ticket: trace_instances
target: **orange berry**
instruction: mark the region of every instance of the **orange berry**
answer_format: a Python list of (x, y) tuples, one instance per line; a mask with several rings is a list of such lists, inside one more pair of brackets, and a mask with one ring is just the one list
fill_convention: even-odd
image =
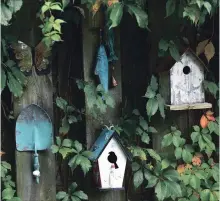
[(192, 158), (192, 162), (194, 166), (200, 166), (201, 164), (201, 159), (197, 156), (195, 156)]
[(185, 165), (183, 164), (182, 164), (178, 166), (177, 169), (178, 173), (180, 174), (184, 173), (185, 169)]

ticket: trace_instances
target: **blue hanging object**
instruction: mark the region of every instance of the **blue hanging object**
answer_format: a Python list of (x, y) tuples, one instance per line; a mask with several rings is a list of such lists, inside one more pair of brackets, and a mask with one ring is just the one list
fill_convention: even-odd
[(50, 119), (47, 113), (42, 108), (37, 105), (33, 104), (27, 106), (20, 114), (17, 119), (16, 124), (16, 147), (18, 151), (34, 151), (34, 155), (33, 162), (34, 162), (33, 167), (34, 168), (33, 175), (36, 179), (36, 182), (39, 183), (40, 171), (40, 167), (38, 155), (37, 151), (40, 150), (45, 150), (51, 147), (52, 143), (52, 138), (53, 134), (52, 129), (52, 124)]
[(109, 74), (108, 63), (108, 59), (106, 54), (105, 47), (102, 45), (101, 44), (98, 50), (97, 59), (97, 61), (95, 69), (95, 75), (98, 75), (99, 77), (100, 82), (102, 85), (106, 93), (108, 91), (109, 79)]

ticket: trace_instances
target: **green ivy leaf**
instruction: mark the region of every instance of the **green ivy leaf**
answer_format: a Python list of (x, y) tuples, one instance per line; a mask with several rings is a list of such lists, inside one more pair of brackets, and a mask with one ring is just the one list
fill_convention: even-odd
[(5, 200), (9, 200), (13, 198), (16, 191), (11, 188), (7, 188), (3, 190), (2, 193), (2, 199)]
[(135, 172), (133, 178), (134, 187), (137, 188), (143, 183), (144, 177), (143, 179), (143, 174), (142, 170), (138, 170), (140, 171)]
[(17, 1), (13, 0), (8, 0), (7, 3), (7, 4), (12, 12), (14, 13), (20, 10), (22, 6), (23, 2), (22, 0), (15, 0)]
[(88, 196), (82, 191), (76, 191), (76, 193), (75, 191), (73, 195), (76, 196), (82, 200), (88, 200)]
[(72, 145), (72, 140), (68, 139), (64, 139), (62, 143), (63, 148), (64, 147), (68, 147), (69, 149)]
[(173, 143), (175, 147), (179, 147), (180, 146), (181, 138), (181, 137), (174, 135), (172, 139)]
[(182, 148), (181, 147), (177, 147), (175, 150), (175, 156), (177, 160), (181, 158), (182, 154)]
[(77, 118), (73, 115), (68, 115), (68, 120), (69, 124), (70, 124), (78, 122)]
[(156, 153), (155, 150), (151, 149), (147, 149), (148, 152), (151, 157), (158, 161), (161, 161), (161, 156), (160, 158), (159, 154)]
[(73, 150), (69, 148), (67, 148), (63, 147), (65, 148), (61, 148), (60, 147), (59, 152), (62, 156), (64, 160), (68, 154), (73, 152)]
[(213, 132), (218, 135), (219, 135), (219, 126), (216, 122), (211, 121), (208, 123), (208, 127), (211, 134)]
[(169, 169), (164, 171), (163, 176), (167, 178), (169, 180), (175, 182), (179, 181), (179, 175), (177, 171), (172, 169)]
[(68, 104), (67, 101), (60, 97), (57, 97), (56, 100), (56, 105), (63, 110), (65, 110)]
[(192, 132), (191, 134), (191, 138), (193, 142), (193, 143), (198, 142), (198, 141), (200, 134), (199, 132)]
[(199, 178), (194, 175), (192, 175), (190, 179), (190, 182), (189, 183), (191, 187), (195, 189), (199, 189), (201, 182)]
[(59, 191), (56, 195), (56, 199), (60, 200), (66, 197), (67, 193), (63, 191)]
[(9, 25), (9, 21), (10, 21), (12, 17), (12, 13), (10, 9), (9, 8), (4, 5), (6, 4), (1, 3), (1, 25), (8, 26)]
[(173, 197), (171, 198), (176, 197), (181, 197), (182, 195), (182, 191), (180, 185), (178, 183), (171, 181), (166, 181), (168, 180), (164, 181), (167, 189), (167, 192), (166, 197), (171, 196)]
[(59, 132), (60, 133), (65, 134), (69, 132), (70, 126), (66, 116), (64, 116), (64, 118), (62, 120), (62, 127), (60, 127)]
[(19, 81), (9, 72), (7, 72), (8, 76), (8, 80), (7, 84), (10, 90), (14, 95), (16, 97), (21, 97), (23, 93), (23, 88)]
[(212, 6), (207, 0), (206, 2), (204, 2), (203, 6), (205, 7), (209, 14), (211, 14)]
[(174, 0), (168, 0), (166, 4), (166, 15), (167, 17), (173, 14), (175, 10), (176, 5), (176, 1)]
[(153, 127), (149, 127), (148, 132), (153, 133), (158, 133), (158, 131)]
[(132, 171), (136, 171), (140, 169), (140, 166), (137, 162), (133, 162), (132, 165)]
[(156, 77), (153, 75), (151, 78), (151, 80), (150, 85), (153, 91), (157, 91), (158, 89), (158, 85)]
[(110, 29), (119, 25), (120, 24), (123, 13), (123, 4), (119, 2), (117, 3), (116, 3), (112, 6), (110, 15), (111, 25), (109, 29)]
[(165, 51), (167, 51), (169, 47), (169, 43), (163, 39), (161, 39), (159, 43), (159, 49)]
[(75, 147), (78, 152), (82, 151), (82, 144), (80, 143), (76, 140), (75, 142), (74, 140), (73, 146)]
[(208, 81), (204, 80), (203, 83), (205, 90), (212, 94), (215, 98), (216, 98), (218, 90), (219, 90), (218, 86), (213, 82)]
[(163, 159), (161, 163), (162, 167), (162, 170), (167, 168), (168, 166), (169, 168), (170, 163), (167, 159)]
[(204, 150), (204, 149), (206, 145), (205, 141), (204, 141), (202, 136), (200, 134), (199, 138), (198, 143), (201, 151)]
[(145, 144), (149, 144), (150, 140), (149, 135), (146, 133), (144, 133), (141, 138), (142, 142), (147, 143)]
[(159, 106), (157, 99), (153, 98), (151, 99), (149, 99), (147, 103), (146, 108), (149, 119), (150, 119), (150, 117), (154, 115), (157, 111)]
[(148, 86), (147, 90), (145, 94), (145, 97), (148, 98), (154, 98), (156, 94), (156, 92), (152, 90), (151, 86)]
[(52, 145), (51, 148), (52, 153), (54, 153), (54, 154), (58, 152), (59, 151), (59, 147), (55, 145)]
[(78, 197), (72, 196), (71, 197), (71, 201), (81, 201)]
[(191, 153), (185, 149), (183, 149), (182, 153), (182, 157), (185, 162), (187, 163), (191, 163), (192, 159), (192, 157), (193, 157)]
[(193, 125), (193, 129), (197, 132), (200, 132), (200, 127), (196, 125), (194, 127)]
[(146, 12), (140, 8), (133, 5), (127, 5), (130, 13), (133, 13), (135, 16), (139, 27), (142, 28), (148, 28), (148, 16)]
[(116, 107), (115, 106), (115, 102), (113, 98), (111, 97), (113, 96), (108, 95), (105, 100), (107, 105), (111, 107), (112, 108)]
[(163, 119), (164, 117), (165, 119), (165, 101), (161, 95), (159, 94), (157, 94), (157, 99), (160, 113)]
[(162, 143), (162, 147), (166, 147), (170, 145), (171, 145), (173, 136), (172, 135), (171, 133), (168, 134), (163, 137)]
[(4, 161), (2, 161), (1, 163), (1, 167), (2, 166), (7, 169), (10, 170), (11, 170), (11, 165), (8, 163)]
[(173, 46), (172, 44), (169, 48), (170, 53), (173, 58), (177, 61), (181, 60), (180, 59), (180, 55), (178, 50), (175, 44)]
[(158, 178), (150, 173), (149, 171), (145, 169), (144, 172), (144, 176), (148, 182), (148, 186), (147, 184), (146, 188), (151, 188), (155, 186), (158, 180)]
[(6, 75), (4, 70), (2, 68), (1, 71), (1, 92), (2, 92), (6, 85)]
[(12, 197), (14, 198), (10, 199), (10, 201), (23, 201), (18, 197)]
[(167, 190), (166, 183), (162, 181), (159, 181), (156, 186), (155, 188), (155, 192), (158, 199), (160, 200), (164, 200), (166, 197), (168, 193)]

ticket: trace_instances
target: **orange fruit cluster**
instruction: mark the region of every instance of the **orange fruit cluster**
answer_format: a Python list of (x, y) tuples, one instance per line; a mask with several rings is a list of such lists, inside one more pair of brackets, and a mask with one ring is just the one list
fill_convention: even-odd
[(209, 110), (209, 112), (208, 110), (204, 116), (203, 114), (200, 120), (200, 124), (202, 128), (206, 128), (208, 125), (209, 121), (215, 121), (215, 117), (213, 115), (214, 113), (213, 112)]
[(180, 174), (184, 173), (185, 169), (185, 165), (183, 164), (182, 164), (178, 166), (177, 169), (178, 173)]
[(192, 159), (192, 161), (193, 165), (198, 166), (200, 166), (202, 161), (201, 161), (200, 157), (196, 156), (195, 155)]
[(108, 3), (108, 5), (109, 7), (115, 3), (118, 3), (120, 1), (116, 0), (109, 0)]

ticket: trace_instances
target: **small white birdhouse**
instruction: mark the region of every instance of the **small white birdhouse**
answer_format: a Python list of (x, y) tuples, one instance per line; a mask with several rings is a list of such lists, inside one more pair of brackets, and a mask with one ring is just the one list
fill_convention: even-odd
[(113, 130), (104, 129), (99, 136), (94, 144), (91, 149), (92, 153), (92, 155), (90, 159), (93, 161), (93, 173), (95, 182), (97, 186), (100, 190), (116, 189), (120, 190), (124, 189), (123, 186), (124, 176), (126, 167), (127, 159), (131, 160), (131, 155), (121, 143), (117, 133)]
[[(204, 64), (191, 49), (187, 49), (181, 57), (180, 60), (173, 65), (165, 79), (161, 77), (160, 79), (162, 88), (166, 91), (165, 94), (166, 99), (171, 110), (201, 109), (210, 108), (213, 106), (209, 103), (205, 103), (205, 95), (203, 86), (204, 76), (204, 71), (206, 67)], [(167, 91), (167, 87), (169, 88), (169, 92)], [(164, 83), (168, 81), (170, 83)], [(165, 76), (163, 73), (161, 75)]]

